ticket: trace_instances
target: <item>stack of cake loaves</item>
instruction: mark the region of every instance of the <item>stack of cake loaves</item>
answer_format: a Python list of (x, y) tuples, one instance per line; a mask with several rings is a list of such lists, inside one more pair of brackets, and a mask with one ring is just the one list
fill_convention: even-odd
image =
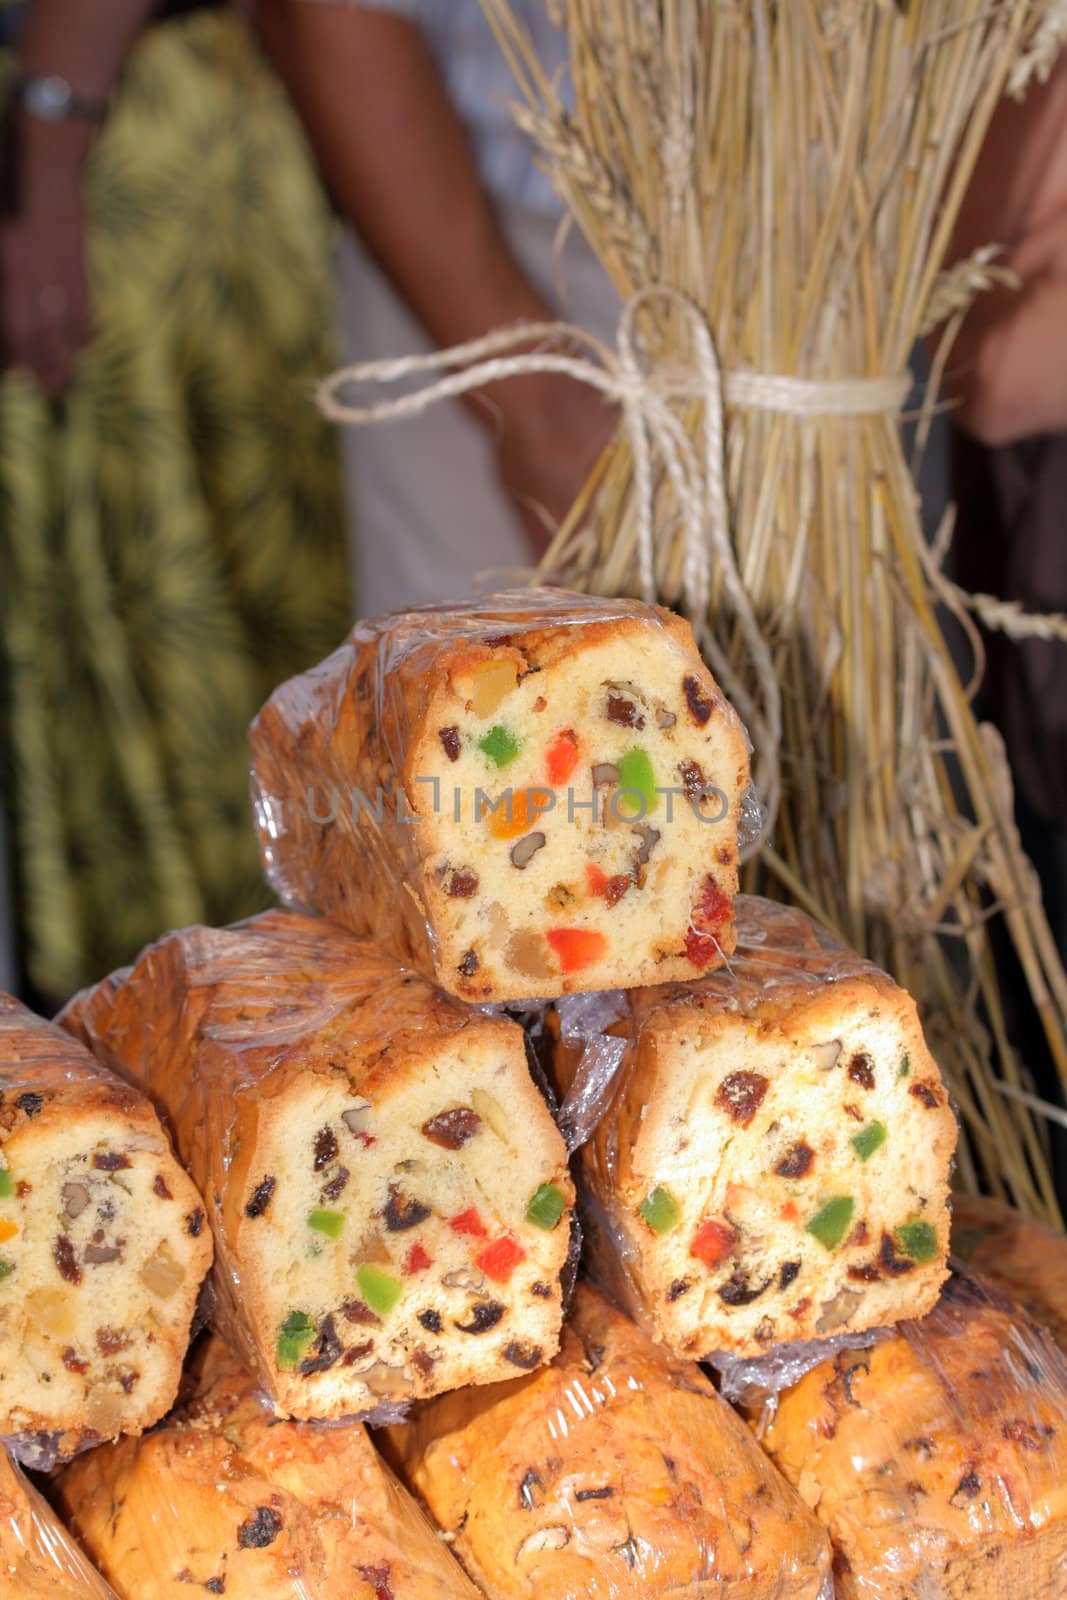
[[(910, 997), (801, 912), (738, 894), (738, 860), (754, 815), (745, 732), (700, 659), (686, 623), (659, 608), (541, 589), (364, 623), (330, 659), (277, 691), (251, 727), (255, 822), (278, 909), (231, 928), (175, 931), (67, 1007), (58, 1030), (10, 1003), (0, 1019), (0, 1431), (24, 1465), (54, 1467), (51, 1500), (121, 1600), (349, 1600), (488, 1595), (497, 1600), (809, 1600), (1062, 1594), (1067, 1533), (1067, 1366), (1026, 1310), (960, 1269), (946, 1290), (954, 1116)], [(0, 1528), (0, 1598), (35, 1592), (23, 1554), (52, 1527), (12, 1466), (11, 1510)], [(108, 1592), (71, 1560), (64, 1595)], [(208, 1334), (184, 1360), (198, 1289)]]

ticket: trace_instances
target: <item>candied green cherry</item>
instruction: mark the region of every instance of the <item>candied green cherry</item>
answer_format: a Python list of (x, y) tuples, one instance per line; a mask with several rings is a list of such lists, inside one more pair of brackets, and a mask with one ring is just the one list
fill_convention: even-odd
[(395, 1307), (403, 1292), (403, 1286), (399, 1280), (370, 1263), (359, 1266), (356, 1275), (358, 1287), (368, 1307), (378, 1315), (386, 1315)]
[(280, 1329), (277, 1341), (276, 1354), (277, 1364), (280, 1370), (291, 1371), (295, 1368), (307, 1349), (315, 1335), (315, 1326), (305, 1312), (293, 1311), (288, 1316)]
[(854, 1211), (854, 1199), (850, 1196), (835, 1196), (825, 1203), (820, 1209), (806, 1224), (806, 1231), (814, 1237), (827, 1249), (833, 1251), (841, 1245), (850, 1226)]
[(14, 1265), (6, 1261), (0, 1260), (0, 1280), (4, 1279), (13, 1273), (14, 1269)]
[(525, 1215), (526, 1221), (530, 1224), (546, 1231), (550, 1231), (556, 1227), (562, 1216), (566, 1206), (564, 1194), (554, 1183), (543, 1183), (534, 1192), (528, 1204)]
[(910, 1073), (910, 1057), (908, 1053), (905, 1053), (902, 1059), (898, 1070), (897, 1077), (898, 1081), (908, 1077)]
[(653, 1231), (659, 1234), (665, 1234), (676, 1226), (680, 1218), (680, 1208), (677, 1201), (668, 1189), (662, 1186), (656, 1186), (639, 1205), (639, 1212), (642, 1218)]
[(15, 1188), (14, 1179), (12, 1173), (7, 1168), (0, 1168), (0, 1197), (4, 1198), (13, 1196)]
[(937, 1234), (932, 1225), (922, 1219), (913, 1219), (904, 1223), (894, 1231), (894, 1241), (899, 1252), (920, 1264), (930, 1263), (939, 1255)]
[(517, 737), (504, 725), (495, 724), (478, 742), (478, 747), (497, 768), (505, 767), (515, 760), (520, 751), (521, 745)]
[(308, 1213), (307, 1220), (308, 1226), (334, 1240), (339, 1237), (344, 1226), (345, 1218), (343, 1213), (327, 1209), (315, 1208)]
[(865, 1162), (884, 1144), (887, 1137), (885, 1125), (878, 1121), (872, 1121), (851, 1138), (850, 1143), (860, 1161)]
[[(634, 747), (623, 754), (618, 761), (620, 799), (618, 803), (618, 810), (625, 815), (637, 814), (639, 808), (634, 799), (634, 795), (640, 795), (644, 804), (644, 815), (655, 809), (658, 797), (656, 791), (655, 779), (651, 760), (646, 751), (639, 747)], [(622, 792), (628, 790), (634, 792), (628, 795)]]

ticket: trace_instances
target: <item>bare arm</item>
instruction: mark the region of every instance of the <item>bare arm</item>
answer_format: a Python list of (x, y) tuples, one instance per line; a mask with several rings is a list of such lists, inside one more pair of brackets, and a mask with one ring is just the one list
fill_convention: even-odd
[(1005, 102), (993, 121), (955, 235), (955, 255), (962, 257), (983, 243), (998, 242), (1007, 248), (1001, 260), (1019, 274), (1020, 291), (998, 290), (980, 296), (966, 319), (951, 362), (956, 381), (948, 386), (962, 401), (959, 416), (966, 427), (988, 444), (1005, 444), (1034, 434), (1067, 431), (1067, 61), (1064, 57), (1046, 85), (1032, 87), (1023, 103)]
[[(336, 6), (300, 0), (265, 0), (258, 12), (264, 41), (300, 113), (335, 200), (436, 344), (450, 346), (521, 319), (542, 320), (553, 315), (513, 259), (481, 184), (470, 142), (417, 26), (402, 18), (359, 5)], [(593, 393), (565, 378), (526, 376), (493, 387), (491, 410), (474, 398), (473, 413), (495, 432), (501, 475), (521, 503), (536, 499), (554, 519), (564, 514), (612, 426), (611, 415)]]
[[(96, 131), (96, 124), (79, 118), (49, 123), (16, 107), (12, 114), (14, 215), (0, 222), (0, 353), (7, 364), (28, 366), (49, 393), (59, 393), (70, 379), (72, 361), (90, 329), (81, 196), (81, 172)], [(126, 57), (153, 5), (149, 0), (33, 0), (19, 54), (19, 70), (26, 76), (62, 76), (81, 99), (106, 102), (115, 85)]]

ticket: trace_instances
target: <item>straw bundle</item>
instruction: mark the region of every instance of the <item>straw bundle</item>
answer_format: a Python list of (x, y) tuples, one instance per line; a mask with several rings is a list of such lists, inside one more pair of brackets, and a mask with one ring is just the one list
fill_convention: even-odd
[[(556, 9), (568, 31), (576, 105), (568, 110), (504, 0), (483, 0), (520, 85), (519, 121), (533, 136), (558, 188), (625, 300), (646, 284), (668, 285), (690, 298), (707, 320), (722, 369), (823, 379), (899, 378), (927, 320), (947, 318), (950, 335), (972, 295), (997, 277), (993, 250), (941, 273), (960, 201), (998, 96), (1047, 70), (1064, 30), (1063, 9), (1019, 0), (559, 0)], [(1057, 1218), (1043, 1125), (1018, 1098), (1028, 1082), (1009, 1045), (990, 928), (1001, 920), (1017, 952), (1058, 1068), (1067, 1078), (1067, 984), (1041, 909), (1035, 877), (1015, 834), (1007, 768), (995, 732), (979, 724), (939, 627), (937, 606), (967, 612), (923, 538), (913, 482), (893, 410), (850, 416), (800, 415), (727, 403), (724, 455), (730, 538), (742, 586), (773, 661), (775, 684), (753, 692), (752, 642), (715, 555), (698, 616), (713, 665), (724, 653), (747, 692), (754, 741), (777, 740), (782, 788), (773, 840), (750, 869), (768, 891), (796, 900), (888, 969), (916, 995), (964, 1119), (962, 1178)], [(631, 443), (621, 430), (545, 559), (548, 571), (568, 584), (608, 593), (639, 592), (638, 508)], [(661, 461), (654, 475), (654, 584), (662, 600), (686, 607), (686, 535), (670, 474)], [(641, 340), (647, 365), (692, 359), (685, 325), (665, 299), (640, 313)], [(689, 393), (671, 403), (695, 450), (702, 448), (703, 404)]]

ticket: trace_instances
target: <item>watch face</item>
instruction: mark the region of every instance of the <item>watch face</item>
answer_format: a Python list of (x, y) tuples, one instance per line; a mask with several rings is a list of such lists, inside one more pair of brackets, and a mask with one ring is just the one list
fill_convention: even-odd
[(24, 104), (34, 115), (47, 120), (59, 120), (69, 113), (72, 97), (70, 85), (62, 78), (55, 76), (31, 79), (25, 86), (23, 97)]

